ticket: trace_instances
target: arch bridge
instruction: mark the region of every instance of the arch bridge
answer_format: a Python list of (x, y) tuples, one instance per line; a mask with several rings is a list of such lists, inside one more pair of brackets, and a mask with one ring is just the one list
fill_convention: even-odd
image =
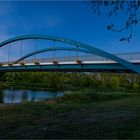
[(76, 71), (81, 72), (79, 71), (90, 72), (113, 72), (120, 73), (125, 72), (132, 73), (136, 73), (140, 74), (140, 52), (135, 53), (119, 54), (113, 54), (109, 53), (90, 45), (77, 41), (61, 37), (45, 35), (23, 35), (25, 36), (20, 36), (8, 39), (0, 43), (0, 72), (4, 72), (27, 71), (65, 71), (69, 72)]

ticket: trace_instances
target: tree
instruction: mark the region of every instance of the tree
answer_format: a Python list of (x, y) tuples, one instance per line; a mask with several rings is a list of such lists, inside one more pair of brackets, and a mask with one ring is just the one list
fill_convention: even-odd
[(117, 90), (119, 88), (120, 82), (120, 78), (116, 76), (113, 76), (110, 80), (109, 85), (112, 90)]
[(139, 86), (137, 83), (133, 83), (132, 86), (134, 91), (137, 92), (138, 92), (140, 87)]
[(137, 25), (140, 20), (138, 17), (138, 11), (140, 8), (140, 0), (88, 0), (90, 1), (85, 1), (86, 4), (90, 5), (94, 14), (102, 15), (101, 14), (101, 8), (103, 7), (107, 8), (108, 14), (109, 17), (116, 16), (121, 12), (122, 12), (126, 13), (127, 17), (127, 19), (125, 23), (122, 27), (123, 28), (118, 28), (113, 24), (107, 25), (107, 30), (110, 31), (114, 31), (118, 32), (129, 31), (129, 32), (128, 36), (124, 37), (121, 38), (120, 41), (127, 41), (129, 42), (132, 37), (133, 29), (134, 26)]

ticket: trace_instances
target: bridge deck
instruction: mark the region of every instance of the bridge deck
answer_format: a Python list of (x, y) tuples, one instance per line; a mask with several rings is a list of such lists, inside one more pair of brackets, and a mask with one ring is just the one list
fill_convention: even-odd
[[(114, 61), (110, 60), (105, 61), (105, 60), (103, 61), (82, 61), (82, 63), (81, 64), (77, 64), (75, 61), (69, 62), (60, 62), (56, 64), (55, 64), (52, 62), (43, 62), (38, 64), (38, 65), (34, 63), (28, 63), (24, 65), (19, 64), (15, 64), (11, 65), (5, 64), (4, 65), (0, 67), (0, 71), (2, 72), (2, 71), (6, 72), (11, 71), (9, 72), (16, 71), (59, 71), (66, 71), (70, 72), (74, 71), (89, 72), (119, 72), (117, 73), (126, 72), (133, 72), (124, 66)], [(140, 66), (140, 60), (130, 60), (130, 62), (136, 65)]]
[[(103, 61), (99, 60), (97, 61), (81, 61), (82, 64), (114, 64), (119, 63), (112, 60), (101, 60)], [(33, 62), (39, 62), (40, 65), (54, 65), (54, 63), (52, 62), (42, 62), (38, 61), (30, 62), (26, 61), (28, 62), (27, 64), (25, 60), (24, 62), (26, 66), (33, 65), (37, 65)], [(71, 61), (67, 62), (59, 62), (57, 63), (62, 65), (65, 64), (77, 64), (76, 61)], [(140, 64), (140, 60), (129, 60), (128, 62), (132, 63), (136, 63)], [(9, 67), (9, 64), (12, 64), (13, 62), (8, 63), (7, 61), (6, 63), (2, 63), (4, 64), (0, 67)], [(14, 64), (11, 66), (21, 66), (21, 64), (19, 63), (18, 64)]]

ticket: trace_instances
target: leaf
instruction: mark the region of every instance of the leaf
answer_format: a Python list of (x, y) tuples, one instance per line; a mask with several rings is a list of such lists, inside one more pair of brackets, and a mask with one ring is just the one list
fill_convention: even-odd
[(94, 9), (93, 13), (96, 13), (96, 9)]
[(113, 27), (115, 26), (112, 24), (107, 26), (107, 30), (111, 30), (112, 26)]
[(105, 7), (106, 6), (108, 5), (108, 1), (106, 0), (104, 2)]
[(138, 22), (138, 21), (136, 18), (135, 22), (135, 26)]
[(122, 41), (127, 40), (125, 38), (121, 38), (120, 41)]
[(109, 16), (112, 16), (112, 12), (110, 10)]
[(138, 6), (140, 6), (140, 1), (138, 0)]
[(111, 2), (112, 6), (115, 2), (116, 1), (112, 0)]

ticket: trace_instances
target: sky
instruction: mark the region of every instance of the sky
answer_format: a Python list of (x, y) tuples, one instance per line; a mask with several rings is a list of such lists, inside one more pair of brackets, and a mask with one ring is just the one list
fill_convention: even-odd
[(82, 1), (5, 1), (7, 2), (0, 1), (0, 42), (15, 36), (30, 34), (44, 34), (57, 36), (64, 37), (79, 41), (93, 46), (104, 50), (111, 53), (134, 52), (140, 52), (140, 23), (134, 27), (134, 31), (132, 40), (128, 43), (129, 42), (119, 42), (120, 38), (127, 35), (127, 32), (121, 33), (107, 31), (106, 26), (109, 24), (114, 23), (118, 26), (121, 26), (125, 21), (126, 17), (123, 15), (119, 15), (118, 17), (108, 18), (107, 14), (102, 13), (101, 16), (96, 15), (92, 13), (91, 7), (87, 5)]

